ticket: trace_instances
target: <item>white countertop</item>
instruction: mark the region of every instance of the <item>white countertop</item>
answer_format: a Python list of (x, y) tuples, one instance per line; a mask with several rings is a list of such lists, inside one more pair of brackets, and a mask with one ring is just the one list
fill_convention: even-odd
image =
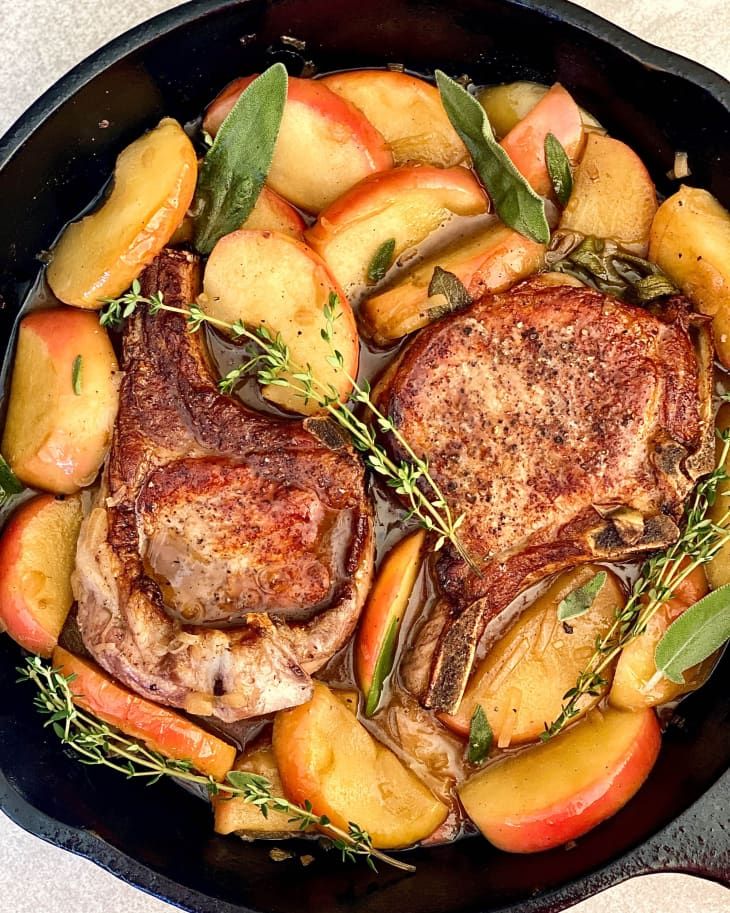
[[(0, 135), (30, 103), (68, 69), (117, 34), (159, 12), (178, 5), (165, 0), (37, 0), (0, 0)], [(91, 863), (46, 844), (24, 832), (0, 814), (0, 910), (15, 913), (171, 913), (173, 908), (125, 885)], [(582, 0), (581, 4), (650, 41), (697, 60), (730, 77), (730, 4), (725, 0)], [(662, 874), (634, 879), (575, 906), (570, 913), (667, 913), (686, 910), (695, 913), (729, 913), (730, 891), (712, 883), (684, 875)]]

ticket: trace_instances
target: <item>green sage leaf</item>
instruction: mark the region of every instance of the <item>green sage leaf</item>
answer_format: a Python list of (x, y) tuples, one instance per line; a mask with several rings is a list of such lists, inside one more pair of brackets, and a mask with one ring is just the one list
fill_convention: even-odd
[(440, 293), (446, 297), (447, 303), (445, 307), (430, 308), (430, 316), (435, 318), (470, 305), (473, 301), (467, 289), (455, 274), (436, 266), (429, 284), (428, 291), (429, 298)]
[(287, 74), (283, 63), (277, 63), (256, 78), (243, 92), (223, 122), (201, 166), (196, 191), (195, 247), (203, 254), (209, 254), (220, 238), (240, 227), (254, 207), (269, 171), (287, 96)]
[(392, 264), (396, 243), (395, 239), (391, 238), (382, 243), (376, 251), (367, 269), (367, 280), (369, 284), (374, 284), (383, 279)]
[(554, 190), (558, 200), (562, 206), (567, 205), (573, 186), (572, 170), (570, 161), (561, 143), (552, 133), (548, 133), (545, 138), (545, 159), (548, 173)]
[(498, 215), (505, 224), (527, 237), (539, 243), (548, 243), (550, 235), (545, 208), (545, 202), (533, 189), (517, 169), (503, 148), (497, 142), (485, 111), (478, 101), (456, 82), (438, 69), (435, 74), (443, 105), (452, 124), (470, 152), (476, 170), (488, 192)]
[(24, 486), (15, 475), (4, 458), (0, 454), (0, 502), (11, 496), (19, 494), (24, 490)]
[(398, 616), (393, 616), (388, 626), (380, 648), (374, 669), (371, 684), (367, 696), (365, 707), (365, 713), (369, 718), (376, 712), (382, 693), (385, 680), (392, 670), (396, 649), (399, 620)]
[(685, 611), (670, 625), (655, 649), (655, 660), (657, 671), (674, 683), (684, 683), (683, 673), (711, 655), (730, 638), (730, 584), (726, 584), (704, 597)]
[(575, 589), (559, 602), (557, 611), (558, 619), (563, 621), (580, 616), (589, 611), (596, 597), (606, 581), (608, 575), (604, 570), (593, 576), (587, 583)]
[(77, 396), (81, 396), (81, 383), (82, 361), (82, 355), (78, 354), (74, 359), (72, 367), (72, 386), (74, 394)]
[(493, 733), (485, 713), (481, 705), (477, 704), (471, 718), (467, 757), (470, 764), (481, 764), (487, 757), (493, 741)]

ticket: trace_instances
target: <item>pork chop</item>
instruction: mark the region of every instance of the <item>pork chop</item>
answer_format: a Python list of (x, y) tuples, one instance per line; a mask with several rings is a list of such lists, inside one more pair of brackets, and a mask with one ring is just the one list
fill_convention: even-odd
[[(164, 311), (155, 316), (141, 310), (128, 321), (124, 330), (120, 406), (99, 495), (81, 530), (74, 581), (79, 627), (86, 648), (105, 669), (134, 690), (158, 702), (232, 722), (298, 704), (311, 696), (311, 676), (345, 643), (353, 631), (369, 585), (373, 558), (372, 516), (361, 462), (347, 445), (326, 443), (312, 431), (321, 420), (280, 419), (248, 409), (238, 398), (220, 394), (201, 333), (189, 334), (184, 318)], [(143, 295), (161, 291), (167, 304), (185, 307), (199, 292), (199, 262), (193, 254), (165, 250), (142, 276)]]
[[(429, 461), (430, 471), (456, 514), (465, 514), (459, 538), (482, 572), (476, 575), (452, 549), (446, 549), (436, 566), (444, 601), (433, 618), (447, 618), (439, 637), (434, 637), (434, 623), (425, 627), (432, 663), (424, 700), (427, 706), (453, 713), (461, 699), (477, 645), (487, 621), (505, 608), (526, 587), (552, 572), (589, 560), (622, 557), (665, 546), (676, 538), (683, 504), (698, 475), (712, 468), (712, 443), (709, 364), (700, 366), (692, 339), (689, 312), (678, 298), (658, 316), (586, 288), (552, 287), (530, 281), (505, 294), (486, 296), (464, 311), (441, 320), (417, 336), (378, 387), (379, 404), (413, 448)], [(396, 440), (386, 442), (394, 456), (403, 457)]]

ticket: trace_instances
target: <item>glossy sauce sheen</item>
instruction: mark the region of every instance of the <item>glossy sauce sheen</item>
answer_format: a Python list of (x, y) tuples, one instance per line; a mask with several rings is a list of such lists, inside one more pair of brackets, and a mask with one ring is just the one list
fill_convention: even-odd
[[(432, 714), (421, 709), (406, 690), (398, 672), (398, 662), (414, 633), (427, 618), (438, 596), (431, 557), (424, 564), (411, 597), (399, 641), (394, 673), (386, 683), (379, 712), (371, 720), (359, 715), (363, 724), (413, 768), (438, 796), (450, 802), (453, 810), (433, 842), (443, 842), (474, 833), (475, 829), (466, 819), (455, 796), (454, 783), (470, 771), (464, 760), (463, 743), (437, 722)], [(375, 477), (370, 483), (374, 503), (378, 566), (388, 551), (408, 530), (401, 521), (402, 511), (386, 486)], [(455, 217), (440, 231), (438, 241), (405, 253), (379, 286), (386, 289), (397, 277), (398, 273), (445, 246), (484, 227), (485, 217)], [(489, 648), (548, 584), (547, 580), (525, 592), (489, 624), (479, 646), (478, 659), (484, 656)], [(353, 639), (316, 676), (338, 687), (356, 688), (353, 665)], [(387, 350), (375, 348), (361, 338), (359, 379), (375, 380), (399, 353), (403, 343)], [(241, 347), (216, 332), (205, 329), (211, 358), (222, 376), (241, 362)], [(241, 750), (269, 725), (269, 721), (260, 719), (233, 724), (214, 723), (196, 718), (203, 725), (233, 741)], [(285, 414), (262, 398), (258, 384), (252, 378), (241, 382), (236, 392), (246, 404), (258, 410), (281, 416)], [(42, 276), (27, 295), (20, 314), (57, 304)], [(606, 565), (618, 575), (627, 591), (638, 573), (639, 562)], [(184, 607), (177, 612), (179, 619), (197, 623), (220, 624), (221, 620), (194, 607), (189, 615)], [(148, 568), (164, 588), (164, 543)], [(403, 750), (402, 744), (409, 732), (417, 733), (419, 741), (418, 760)], [(67, 644), (73, 643), (76, 652), (83, 652), (72, 616), (63, 635)], [(28, 490), (0, 508), (0, 523), (4, 523), (10, 511), (34, 492)], [(11, 363), (9, 351), (3, 370), (4, 402), (9, 384)], [(717, 387), (724, 389), (729, 385), (727, 375), (718, 369)], [(665, 722), (678, 702), (658, 709)], [(90, 210), (104, 194), (103, 189), (97, 199), (84, 209), (82, 214)], [(111, 332), (112, 342), (119, 349), (119, 334)], [(493, 753), (491, 762), (506, 752)], [(424, 759), (434, 759), (434, 764), (424, 763)], [(236, 624), (228, 617), (225, 624)], [(507, 749), (507, 754), (522, 749)]]

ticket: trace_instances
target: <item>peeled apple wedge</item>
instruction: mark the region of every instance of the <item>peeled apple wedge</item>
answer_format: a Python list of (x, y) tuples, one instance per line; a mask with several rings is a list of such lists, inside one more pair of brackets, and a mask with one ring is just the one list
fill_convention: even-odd
[(684, 672), (684, 683), (677, 684), (664, 677), (647, 691), (646, 686), (656, 673), (655, 652), (657, 645), (672, 622), (687, 609), (706, 595), (708, 590), (704, 567), (698, 567), (679, 585), (673, 598), (664, 603), (650, 619), (644, 632), (629, 642), (621, 652), (616, 666), (609, 698), (611, 705), (624, 709), (634, 710), (663, 704), (699, 687), (704, 681), (714, 665), (715, 656)]
[[(714, 590), (730, 582), (730, 541), (724, 543), (712, 559), (705, 566), (705, 571), (710, 588)], [(715, 523), (726, 523), (725, 513), (730, 509), (730, 479), (718, 484), (715, 502), (709, 509), (709, 517)], [(716, 420), (716, 427), (719, 432), (727, 431), (730, 427), (730, 403), (721, 405)], [(722, 441), (716, 441), (716, 459), (720, 458), (722, 446)], [(725, 461), (725, 469), (730, 471), (729, 461)]]
[[(588, 612), (562, 623), (558, 618), (558, 607), (561, 601), (576, 589), (589, 583), (603, 568), (587, 565), (561, 574), (533, 604), (521, 614), (512, 627), (495, 643), (472, 675), (457, 712), (439, 717), (447, 726), (464, 735), (468, 735), (472, 716), (477, 705), (481, 706), (490, 724), (497, 745), (502, 748), (535, 740), (560, 713), (564, 694), (571, 688), (591, 657), (596, 639), (609, 628), (625, 599), (616, 577), (609, 571)], [(601, 694), (593, 697), (588, 696), (579, 705), (580, 715), (584, 714), (600, 700)]]
[(658, 208), (651, 227), (649, 256), (690, 299), (700, 312), (713, 317), (713, 334), (716, 351), (723, 365), (730, 368), (730, 213), (706, 190), (683, 186)]
[(365, 697), (367, 716), (372, 715), (377, 708), (384, 681), (392, 669), (400, 624), (404, 615), (420, 568), (425, 532), (420, 530), (405, 537), (390, 551), (379, 570), (360, 620), (355, 649), (355, 661), (358, 683)]
[(625, 144), (611, 137), (591, 132), (587, 138), (584, 152), (574, 176), (573, 191), (561, 218), (559, 229), (564, 232), (571, 231), (583, 235), (611, 239), (623, 247), (643, 257), (647, 253), (651, 228), (657, 209), (656, 191), (650, 176), (639, 156)]
[(604, 712), (595, 710), (577, 724), (548, 741), (500, 759), (472, 777), (458, 791), (466, 812), (487, 839), (498, 848), (512, 853), (530, 853), (551, 849), (579, 837), (615, 813), (633, 797), (648, 776), (657, 758), (661, 741), (660, 728), (652, 709), (630, 712), (610, 708)]
[[(478, 99), (484, 108), (497, 138), (501, 139), (521, 120), (525, 118), (549, 90), (548, 86), (535, 82), (520, 81), (511, 83), (486, 87), (477, 94)], [(596, 119), (581, 107), (580, 114), (584, 129), (600, 132), (606, 132)]]
[(437, 87), (424, 80), (405, 73), (386, 70), (353, 70), (324, 77), (321, 82), (360, 110), (385, 139), (393, 155), (395, 164), (422, 163), (448, 168), (465, 160), (467, 151), (453, 128), (443, 107)]
[(546, 196), (552, 192), (552, 183), (547, 170), (545, 159), (545, 139), (548, 133), (552, 133), (562, 145), (570, 161), (574, 163), (578, 160), (584, 144), (584, 134), (580, 111), (572, 97), (561, 85), (556, 82), (528, 114), (510, 130), (500, 143), (511, 159), (514, 165), (540, 195)]
[(444, 294), (429, 296), (428, 290), (434, 271), (437, 266), (455, 275), (475, 298), (488, 291), (497, 292), (506, 290), (519, 280), (533, 274), (543, 265), (545, 246), (537, 243), (496, 221), (470, 239), (458, 241), (439, 253), (424, 260), (404, 277), (385, 290), (367, 299), (361, 306), (360, 312), (365, 330), (377, 345), (386, 346), (408, 334), (427, 325), (448, 311), (448, 305)]
[(348, 295), (359, 294), (367, 283), (369, 266), (382, 243), (391, 240), (395, 243), (391, 263), (406, 249), (417, 245), (454, 215), (466, 216), (486, 213), (490, 204), (485, 192), (469, 170), (458, 166), (447, 169), (415, 165), (394, 169), (365, 179), (321, 213), (316, 223), (306, 233), (307, 242), (327, 263), (333, 275)]
[(394, 848), (407, 846), (428, 836), (445, 820), (448, 810), (392, 752), (373, 738), (352, 713), (324, 684), (315, 682), (312, 700), (298, 707), (279, 712), (274, 721), (273, 750), (286, 796), (299, 805), (309, 801), (316, 815), (325, 815), (337, 826), (346, 829), (351, 820), (368, 831), (376, 848)]
[(12, 375), (8, 409), (1, 449), (14, 473), (26, 484), (59, 494), (71, 494), (94, 481), (108, 450), (117, 410), (119, 377), (117, 361), (107, 334), (95, 313), (65, 307), (34, 311), (21, 321)]
[(72, 654), (60, 647), (55, 647), (52, 658), (53, 666), (67, 676), (74, 676), (70, 686), (75, 704), (131, 737), (143, 741), (151, 748), (169, 758), (190, 761), (197, 770), (222, 781), (235, 762), (235, 748), (173, 711), (140, 697), (117, 683), (95, 664)]
[[(359, 357), (359, 341), (353, 314), (346, 297), (325, 264), (314, 251), (295, 239), (277, 232), (240, 230), (222, 237), (211, 253), (204, 274), (204, 295), (200, 304), (209, 315), (231, 324), (241, 319), (248, 327), (266, 326), (274, 336), (279, 332), (290, 351), (292, 362), (303, 367), (309, 365), (315, 378), (325, 385), (333, 385), (344, 399), (349, 393), (351, 384), (346, 375), (356, 377)], [(303, 414), (311, 414), (321, 409), (315, 400), (306, 401), (298, 393), (284, 386), (267, 385), (262, 392), (268, 400), (287, 410)], [(320, 334), (325, 325), (324, 310), (332, 293), (338, 297), (337, 311), (340, 315), (334, 322), (333, 347), (343, 355), (345, 370), (338, 370), (329, 363), (330, 347)]]
[[(358, 109), (332, 91), (320, 80), (289, 77), (287, 100), (267, 182), (277, 193), (308, 212), (318, 213), (365, 176), (393, 167), (393, 157), (382, 135)], [(254, 75), (237, 79), (225, 88), (207, 109), (202, 127), (213, 137), (243, 91), (255, 79)]]
[(25, 649), (45, 657), (51, 655), (72, 604), (71, 575), (75, 564), (76, 544), (82, 517), (81, 501), (77, 496), (59, 500), (49, 495), (39, 495), (26, 502), (14, 512), (5, 527), (0, 538), (0, 627)]
[[(298, 821), (290, 822), (291, 815), (269, 808), (266, 818), (261, 812), (260, 808), (239, 797), (230, 797), (223, 793), (211, 797), (214, 813), (214, 829), (216, 833), (225, 834), (235, 833), (249, 839), (274, 839), (302, 833)], [(283, 788), (270, 742), (266, 740), (257, 742), (237, 758), (232, 770), (247, 772), (263, 776), (272, 784), (272, 795), (283, 796)]]
[(99, 309), (104, 297), (115, 297), (121, 294), (170, 240), (180, 225), (192, 200), (197, 180), (197, 159), (192, 143), (176, 121), (165, 117), (158, 126), (127, 147), (117, 159), (111, 193), (98, 210), (67, 227), (55, 248), (46, 274), (53, 293), (63, 302), (86, 308)]

